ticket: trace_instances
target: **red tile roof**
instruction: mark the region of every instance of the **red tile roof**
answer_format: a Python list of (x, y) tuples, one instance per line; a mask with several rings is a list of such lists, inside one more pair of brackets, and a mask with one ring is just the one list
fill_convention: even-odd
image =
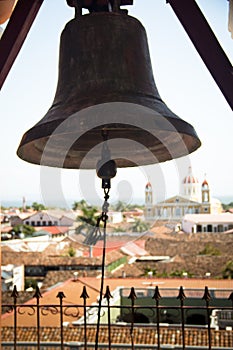
[[(111, 344), (126, 344), (131, 345), (133, 336), (134, 344), (146, 344), (157, 345), (158, 334), (155, 326), (144, 327), (140, 326), (134, 328), (132, 338), (130, 332), (130, 326), (111, 326)], [(180, 328), (170, 327), (160, 327), (160, 345), (182, 346), (182, 332)], [(185, 329), (185, 342), (186, 346), (208, 346), (208, 330), (206, 329), (188, 328), (190, 329)], [(217, 349), (221, 349), (225, 348), (227, 350), (233, 346), (233, 342), (232, 331), (218, 330), (211, 330), (211, 345)], [(84, 343), (84, 326), (73, 327), (75, 326), (63, 327), (63, 332), (64, 342), (79, 342)], [(40, 327), (40, 338), (41, 342), (60, 342), (60, 327)], [(37, 329), (34, 327), (17, 328), (17, 341), (28, 342), (37, 342)], [(14, 331), (13, 327), (2, 327), (2, 342), (14, 342)], [(108, 344), (109, 341), (108, 330), (107, 326), (101, 326), (99, 334), (99, 344)], [(95, 343), (96, 327), (94, 326), (88, 326), (87, 331), (87, 343)]]
[(63, 234), (69, 231), (69, 227), (61, 226), (40, 226), (36, 228), (36, 231), (45, 231), (51, 233), (53, 235), (59, 234)]
[(6, 227), (2, 226), (1, 229), (1, 233), (6, 233), (10, 232), (13, 228), (12, 226), (4, 226)]
[[(113, 251), (118, 250), (123, 247), (124, 247), (128, 250), (133, 250), (131, 251), (135, 253), (134, 255), (138, 255), (136, 254), (143, 251), (144, 255), (148, 252), (144, 251), (145, 244), (145, 240), (136, 240), (133, 242), (129, 241), (129, 242), (121, 240), (118, 241), (116, 240), (112, 241), (107, 241), (106, 246), (106, 252), (108, 253)], [(103, 250), (103, 241), (98, 241), (95, 246), (92, 247), (92, 256), (95, 257), (102, 256)], [(89, 256), (89, 252), (87, 250), (84, 254), (84, 256)]]
[[(164, 289), (176, 288), (176, 295), (178, 295), (179, 288), (182, 286), (187, 289), (191, 289), (193, 288), (202, 290), (201, 291), (204, 295), (204, 289), (207, 284), (209, 288), (224, 289), (232, 289), (233, 284), (231, 280), (191, 279), (177, 279), (143, 278), (105, 278), (104, 283), (104, 291), (108, 285), (112, 293), (117, 287), (122, 287), (130, 289), (132, 287), (139, 288), (143, 288), (159, 286), (162, 298), (163, 296)], [(51, 305), (60, 303), (57, 297), (58, 292), (62, 291), (66, 297), (63, 299), (64, 305), (80, 305), (80, 311), (79, 318), (82, 313), (83, 300), (80, 296), (83, 290), (83, 286), (86, 286), (89, 297), (86, 304), (90, 305), (94, 302), (97, 302), (97, 297), (99, 296), (100, 284), (100, 278), (92, 277), (78, 277), (76, 280), (70, 279), (63, 283), (59, 284), (42, 294), (42, 299), (40, 299), (40, 303), (44, 305)], [(54, 314), (50, 313), (49, 315), (41, 315), (41, 327), (50, 326), (57, 327), (59, 324), (59, 314)], [(32, 317), (26, 314), (18, 314), (18, 318), (17, 323), (19, 327), (36, 326), (36, 317)], [(2, 315), (1, 324), (3, 326), (11, 326), (13, 321), (13, 313), (11, 313)], [(69, 315), (64, 315), (64, 322), (72, 322), (76, 319)], [(35, 298), (29, 301), (24, 305), (35, 305)]]

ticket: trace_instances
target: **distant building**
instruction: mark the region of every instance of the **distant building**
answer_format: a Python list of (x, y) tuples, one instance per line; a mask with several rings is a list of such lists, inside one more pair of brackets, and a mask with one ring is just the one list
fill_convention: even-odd
[(136, 219), (140, 219), (138, 220), (144, 219), (144, 213), (142, 209), (136, 208), (134, 209), (129, 211), (125, 211), (123, 212), (123, 216), (126, 222), (135, 222)]
[(181, 186), (181, 193), (177, 195), (155, 204), (153, 201), (153, 192), (152, 188), (151, 183), (147, 182), (145, 189), (145, 216), (146, 220), (153, 220), (157, 219), (162, 220), (173, 220), (180, 221), (183, 216), (187, 214), (218, 214), (222, 212), (222, 206), (220, 200), (210, 197), (210, 190), (209, 185), (206, 179), (200, 184), (197, 178), (193, 175), (191, 167), (189, 167), (188, 174), (183, 180)]
[(229, 213), (222, 213), (220, 214), (188, 214), (183, 217), (182, 224), (182, 230), (187, 233), (210, 232), (222, 232), (227, 231), (231, 229), (233, 229), (233, 214)]
[(23, 291), (24, 289), (24, 266), (22, 265), (18, 265), (18, 266), (11, 264), (9, 264), (5, 266), (1, 266), (1, 272), (2, 288), (2, 292), (12, 290), (15, 285), (18, 291)]
[(123, 221), (123, 217), (122, 212), (110, 211), (108, 213), (108, 222), (114, 224), (121, 223)]
[(40, 211), (23, 220), (23, 224), (26, 224), (34, 227), (35, 226), (44, 226), (42, 227), (49, 226), (72, 226), (75, 220), (74, 219), (67, 216), (66, 215), (56, 216), (45, 211)]

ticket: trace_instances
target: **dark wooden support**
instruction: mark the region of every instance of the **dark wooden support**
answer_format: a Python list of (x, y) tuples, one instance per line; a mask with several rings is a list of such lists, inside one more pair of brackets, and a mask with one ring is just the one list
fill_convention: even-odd
[[(112, 5), (115, 0), (78, 0), (78, 1), (83, 8), (87, 8), (87, 9), (91, 8), (95, 6), (100, 7), (107, 6), (109, 3), (109, 1)], [(119, 0), (119, 2), (120, 6), (131, 5), (133, 5), (133, 0)], [(77, 0), (67, 0), (67, 4), (70, 6), (75, 7), (75, 5), (77, 2)]]
[(12, 14), (5, 30), (0, 41), (0, 89), (1, 89), (6, 78), (21, 48), (25, 39), (36, 16), (44, 0), (18, 0), (17, 4)]
[(216, 37), (195, 0), (166, 0), (171, 6), (179, 20), (183, 26), (205, 64), (215, 80), (230, 106), (233, 110), (233, 70), (232, 65), (222, 48)]

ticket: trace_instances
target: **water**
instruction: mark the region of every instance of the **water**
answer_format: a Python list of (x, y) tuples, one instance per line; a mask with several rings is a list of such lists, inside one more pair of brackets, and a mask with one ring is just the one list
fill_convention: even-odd
[[(22, 200), (2, 200), (1, 202), (1, 206), (6, 207), (22, 207)], [(232, 202), (233, 202), (233, 195), (214, 195), (213, 197), (218, 199), (224, 204), (228, 204)], [(73, 204), (75, 201), (79, 201), (81, 199), (68, 199), (66, 201), (68, 208), (65, 209), (71, 209)], [(43, 204), (41, 200), (40, 200), (34, 199), (36, 200), (28, 200), (26, 201), (26, 205), (30, 205), (34, 202), (41, 203)], [(144, 203), (144, 198), (138, 198), (135, 202), (135, 204), (143, 205)], [(55, 207), (60, 208), (60, 207), (59, 203), (55, 202), (54, 201), (53, 207)]]

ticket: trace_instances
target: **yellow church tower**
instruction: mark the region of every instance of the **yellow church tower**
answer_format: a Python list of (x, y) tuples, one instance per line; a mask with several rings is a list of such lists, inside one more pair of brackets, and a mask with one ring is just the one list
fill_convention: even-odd
[(211, 209), (210, 192), (209, 185), (206, 179), (205, 179), (202, 184), (201, 188), (202, 200), (201, 213), (205, 213), (207, 214), (211, 213)]

